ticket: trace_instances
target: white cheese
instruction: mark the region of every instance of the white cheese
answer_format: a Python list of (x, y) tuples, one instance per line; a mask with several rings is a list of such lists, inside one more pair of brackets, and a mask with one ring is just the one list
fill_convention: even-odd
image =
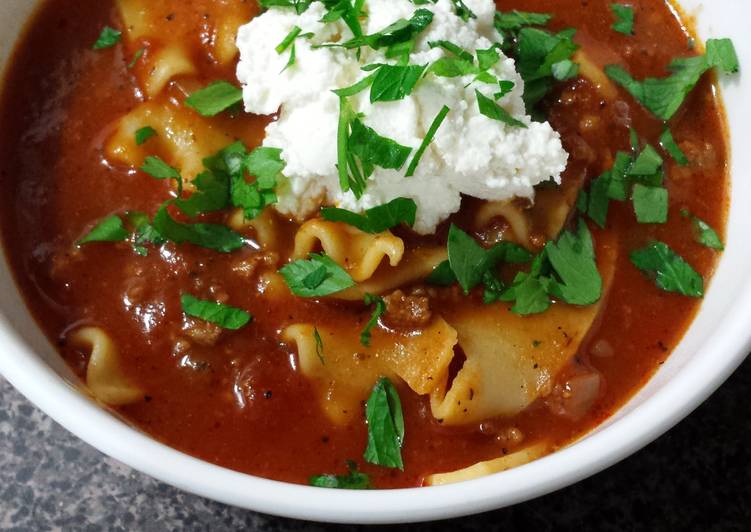
[[(413, 198), (418, 207), (415, 231), (424, 234), (435, 232), (437, 225), (459, 209), (462, 194), (489, 200), (503, 200), (515, 197), (534, 198), (534, 186), (552, 178), (558, 183), (568, 157), (557, 134), (548, 123), (535, 123), (525, 114), (522, 79), (515, 70), (513, 60), (504, 57), (489, 71), (500, 79), (513, 81), (516, 87), (497, 103), (514, 117), (528, 125), (528, 129), (510, 126), (480, 115), (475, 89), (492, 98), (498, 87), (473, 81), (474, 76), (446, 78), (428, 74), (409, 96), (400, 101), (370, 103), (367, 89), (349, 100), (354, 109), (364, 115), (364, 123), (386, 137), (416, 150), (443, 104), (452, 109), (419, 163), (414, 177), (404, 178), (405, 171), (376, 168), (361, 199), (341, 191), (336, 167), (339, 100), (330, 90), (350, 86), (367, 75), (360, 66), (388, 62), (383, 52), (363, 47), (359, 61), (354, 51), (337, 48), (313, 48), (319, 44), (352, 38), (350, 30), (341, 22), (326, 24), (319, 22), (325, 12), (322, 2), (315, 2), (300, 16), (291, 9), (272, 8), (240, 29), (237, 41), (241, 54), (237, 75), (242, 84), (246, 111), (259, 114), (279, 113), (278, 119), (267, 127), (264, 145), (281, 148), (287, 180), (279, 186), (277, 210), (301, 219), (314, 213), (322, 202), (359, 212), (399, 197)], [(499, 39), (492, 25), (496, 6), (492, 0), (464, 0), (477, 17), (466, 22), (457, 17), (451, 0), (416, 6), (408, 0), (366, 0), (367, 19), (363, 21), (363, 32), (372, 35), (400, 18), (409, 19), (417, 8), (428, 8), (435, 14), (432, 22), (419, 36), (409, 63), (423, 65), (449, 55), (440, 48), (430, 48), (428, 41), (448, 40), (471, 52), (488, 48)], [(296, 25), (314, 37), (295, 40), (296, 63), (285, 69), (291, 52), (277, 53), (275, 48)]]

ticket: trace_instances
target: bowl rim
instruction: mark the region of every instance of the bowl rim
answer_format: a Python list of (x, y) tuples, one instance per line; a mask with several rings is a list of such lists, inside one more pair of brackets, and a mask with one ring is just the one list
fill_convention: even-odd
[[(500, 508), (552, 492), (600, 471), (633, 453), (665, 432), (697, 407), (742, 363), (751, 348), (751, 285), (750, 279), (738, 285), (733, 304), (724, 308), (717, 328), (704, 338), (698, 350), (704, 356), (693, 356), (652, 395), (617, 419), (598, 428), (569, 446), (526, 465), (482, 478), (451, 485), (391, 490), (329, 490), (271, 480), (230, 470), (190, 456), (157, 441), (102, 408), (61, 377), (36, 354), (28, 342), (0, 308), (0, 372), (30, 401), (66, 429), (107, 455), (145, 474), (189, 492), (235, 506), (275, 515), (326, 522), (372, 524), (401, 523), (451, 518)], [(9, 268), (4, 251), (0, 249), (0, 268)], [(733, 157), (730, 171), (731, 177), (740, 172)], [(733, 218), (731, 209), (728, 219), (728, 230)], [(633, 398), (619, 409), (626, 410)], [(733, 0), (722, 0), (728, 7)], [(737, 20), (733, 27), (741, 28)]]

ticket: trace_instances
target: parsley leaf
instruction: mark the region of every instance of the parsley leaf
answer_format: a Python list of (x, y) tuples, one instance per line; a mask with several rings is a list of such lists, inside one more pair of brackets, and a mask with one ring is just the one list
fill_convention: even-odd
[(192, 181), (196, 189), (187, 199), (179, 198), (174, 200), (174, 204), (180, 208), (183, 212), (190, 216), (195, 216), (201, 213), (218, 211), (227, 208), (229, 201), (229, 183), (226, 175), (210, 172), (202, 172)]
[(384, 299), (378, 296), (367, 294), (364, 297), (364, 304), (368, 306), (375, 305), (371, 316), (360, 335), (360, 343), (369, 348), (371, 339), (371, 330), (377, 325), (380, 318), (386, 311), (386, 305)]
[(508, 12), (504, 12), (496, 11), (494, 18), (494, 26), (502, 35), (508, 31), (520, 30), (525, 27), (530, 26), (544, 26), (552, 19), (552, 15), (544, 13), (526, 12), (513, 10)]
[(448, 235), (448, 254), (450, 267), (463, 290), (467, 293), (481, 282), (484, 274), (487, 269), (486, 262), (486, 250), (478, 244), (476, 240), (452, 223)]
[(524, 99), (528, 112), (532, 112), (537, 103), (551, 90), (558, 76), (565, 78), (575, 74), (573, 64), (564, 63), (571, 58), (579, 47), (573, 42), (574, 30), (567, 30), (554, 34), (538, 28), (525, 27), (519, 31), (515, 46), (513, 51), (517, 61), (517, 68), (525, 83)]
[(669, 128), (666, 126), (659, 139), (660, 146), (680, 165), (684, 166), (688, 164), (688, 158), (675, 141)]
[[(242, 142), (236, 142), (222, 150), (213, 156), (204, 160), (204, 165), (219, 176), (227, 176), (230, 189), (230, 198), (232, 205), (243, 209), (245, 219), (253, 219), (267, 206), (275, 203), (278, 199), (274, 190), (285, 166), (284, 162), (281, 158), (281, 149), (269, 147), (258, 147), (249, 153)], [(253, 182), (248, 182), (245, 178), (245, 171), (256, 178)]]
[(612, 29), (617, 32), (627, 35), (633, 35), (634, 31), (633, 29), (635, 16), (633, 7), (625, 4), (611, 4), (610, 8), (616, 18), (616, 22), (612, 25)]
[(426, 283), (441, 286), (449, 286), (457, 282), (457, 278), (452, 269), (449, 261), (447, 260), (437, 265), (426, 279)]
[(157, 135), (157, 132), (153, 128), (149, 126), (145, 126), (137, 130), (135, 134), (135, 140), (137, 145), (142, 145), (148, 140), (152, 137)]
[(511, 311), (516, 314), (524, 316), (545, 312), (551, 305), (543, 280), (539, 277), (526, 272), (519, 272), (516, 276), (512, 285), (507, 291), (502, 294), (500, 299), (503, 301), (514, 301)]
[(179, 170), (169, 165), (160, 158), (156, 156), (148, 156), (140, 169), (144, 172), (157, 179), (163, 180), (166, 179), (173, 179), (176, 181), (178, 189), (178, 195), (182, 195), (183, 184), (183, 180)]
[(108, 26), (104, 27), (92, 48), (95, 50), (99, 50), (113, 47), (121, 41), (122, 36), (122, 32)]
[(226, 110), (242, 101), (242, 90), (226, 81), (217, 81), (204, 88), (193, 93), (185, 100), (185, 104), (196, 111), (201, 115), (207, 117), (212, 117)]
[(465, 22), (469, 21), (469, 19), (475, 19), (477, 18), (474, 12), (461, 0), (451, 0), (454, 5), (455, 14)]
[(384, 47), (394, 47), (402, 43), (410, 43), (410, 49), (413, 39), (427, 27), (433, 21), (433, 15), (432, 11), (425, 9), (417, 9), (409, 20), (403, 19), (399, 19), (385, 28), (373, 34), (362, 36), (356, 36), (348, 41), (341, 43), (332, 43), (321, 46), (334, 47), (343, 47), (347, 49), (359, 48), (363, 46), (367, 46), (373, 49), (378, 49)]
[(684, 209), (680, 211), (683, 217), (690, 218), (692, 225), (693, 234), (695, 241), (711, 249), (720, 251), (724, 250), (724, 244), (716, 231), (711, 226), (701, 219)]
[(376, 383), (366, 404), (366, 417), (368, 428), (368, 444), (363, 456), (367, 462), (385, 467), (403, 469), (403, 463), (401, 453), (401, 448), (404, 442), (405, 430), (401, 404), (397, 390), (387, 378), (383, 377)]
[(248, 312), (231, 306), (211, 301), (200, 300), (189, 294), (181, 294), (181, 305), (184, 313), (189, 316), (195, 317), (214, 324), (226, 329), (235, 330), (242, 328), (250, 322), (252, 317)]
[(411, 94), (418, 81), (421, 79), (428, 65), (419, 66), (411, 65), (402, 66), (400, 65), (380, 65), (372, 82), (370, 93), (370, 102), (373, 103), (381, 101), (395, 101), (400, 100)]
[(718, 67), (722, 71), (728, 74), (736, 73), (740, 71), (740, 66), (737, 54), (732, 40), (728, 38), (720, 39), (708, 39), (706, 45), (706, 55), (707, 61), (710, 66)]
[(368, 489), (371, 487), (369, 478), (366, 474), (359, 471), (356, 464), (351, 461), (347, 461), (348, 473), (345, 475), (337, 475), (329, 474), (314, 476), (309, 479), (309, 484), (313, 487), (343, 489)]
[(325, 365), (324, 348), (323, 341), (321, 337), (320, 333), (317, 328), (314, 328), (313, 334), (316, 347), (316, 354), (318, 358), (322, 365)]
[(356, 198), (362, 197), (366, 186), (366, 181), (372, 174), (376, 166), (388, 169), (400, 169), (404, 164), (411, 153), (412, 149), (380, 135), (373, 129), (363, 124), (345, 97), (340, 97), (340, 111), (337, 138), (337, 165), (339, 176), (340, 186), (343, 192), (352, 191)]
[(593, 180), (590, 186), (586, 211), (590, 218), (601, 228), (605, 228), (606, 224), (609, 207), (611, 180), (612, 172), (608, 172)]
[(635, 251), (630, 254), (630, 261), (644, 273), (654, 276), (656, 285), (664, 291), (673, 292), (692, 297), (702, 297), (704, 292), (703, 278), (680, 256), (673, 251), (668, 245), (662, 242), (656, 241), (641, 249)]
[(333, 294), (354, 286), (354, 282), (347, 272), (327, 255), (310, 253), (308, 260), (301, 259), (288, 264), (281, 268), (279, 272), (284, 278), (287, 285), (295, 295), (306, 298), (321, 297)]
[(578, 305), (589, 305), (598, 301), (602, 294), (602, 280), (596, 265), (592, 239), (590, 232), (585, 222), (580, 219), (577, 232), (564, 231), (556, 242), (549, 242), (545, 248), (546, 256), (561, 281), (553, 280), (548, 291), (568, 303)]
[(161, 237), (179, 244), (186, 242), (202, 247), (225, 253), (239, 249), (244, 245), (242, 236), (223, 225), (199, 223), (195, 224), (185, 224), (178, 222), (171, 217), (167, 209), (171, 202), (167, 202), (160, 207), (154, 218), (153, 228)]
[(405, 198), (397, 198), (387, 203), (367, 210), (362, 215), (343, 209), (326, 207), (321, 209), (322, 217), (328, 221), (343, 222), (353, 226), (367, 233), (380, 233), (404, 223), (410, 226), (414, 225), (417, 207), (413, 199)]
[(475, 90), (480, 113), (489, 118), (503, 123), (513, 127), (517, 127), (526, 129), (528, 126), (524, 123), (516, 119), (507, 111), (498, 105), (494, 100), (483, 95), (479, 90)]
[(663, 224), (667, 222), (668, 214), (668, 190), (662, 187), (646, 186), (638, 183), (634, 185), (632, 194), (633, 204), (636, 217), (638, 222), (644, 224), (652, 223)]
[(736, 73), (739, 69), (739, 64), (732, 42), (728, 39), (709, 39), (707, 43), (707, 55), (674, 59), (668, 67), (672, 74), (665, 78), (648, 78), (642, 81), (637, 81), (625, 70), (621, 67), (616, 65), (609, 65), (605, 67), (605, 73), (613, 80), (629, 92), (632, 96), (657, 117), (665, 121), (669, 120), (681, 106), (689, 93), (696, 85), (703, 74), (712, 67), (717, 67), (727, 73)]
[(429, 128), (421, 144), (418, 148), (409, 165), (405, 174), (405, 177), (412, 177), (425, 151), (432, 141), (443, 122), (450, 111), (448, 106), (444, 105), (434, 119)]
[(129, 233), (125, 228), (122, 219), (116, 215), (112, 215), (100, 221), (87, 235), (77, 242), (77, 246), (95, 242), (114, 242), (123, 241), (128, 238)]

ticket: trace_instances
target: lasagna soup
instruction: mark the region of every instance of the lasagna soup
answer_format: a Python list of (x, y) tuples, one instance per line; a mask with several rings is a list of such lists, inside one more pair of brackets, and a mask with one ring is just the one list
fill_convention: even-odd
[(723, 114), (714, 83), (740, 69), (730, 40), (696, 41), (675, 6), (663, 0), (430, 0), (44, 0), (10, 61), (0, 101), (0, 170), (2, 234), (9, 261), (34, 316), (80, 380), (82, 391), (155, 439), (202, 459), (252, 475), (328, 488), (396, 488), (457, 482), (519, 466), (569, 444), (612, 415), (666, 360), (695, 315), (721, 252), (729, 188)]

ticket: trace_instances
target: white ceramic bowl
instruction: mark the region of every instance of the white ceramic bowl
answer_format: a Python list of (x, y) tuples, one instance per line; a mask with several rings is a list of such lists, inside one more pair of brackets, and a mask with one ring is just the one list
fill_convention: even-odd
[[(386, 523), (440, 519), (499, 508), (551, 492), (593, 474), (628, 456), (666, 431), (706, 399), (744, 359), (751, 346), (751, 246), (742, 244), (751, 229), (751, 181), (747, 174), (751, 164), (751, 150), (742, 145), (751, 135), (751, 82), (747, 74), (723, 85), (732, 141), (732, 196), (727, 247), (699, 314), (682, 342), (652, 380), (620, 411), (597, 430), (564, 450), (519, 468), (469, 482), (441, 487), (375, 491), (327, 490), (267, 480), (228, 470), (180, 453), (133, 429), (79, 393), (73, 384), (76, 380), (35, 324), (22, 301), (3, 257), (0, 262), (0, 370), (23, 394), (63, 426), (103, 452), (147, 474), (191, 492), (223, 502), (276, 515), (331, 522)], [(683, 0), (682, 5), (689, 14), (697, 15), (700, 37), (732, 37), (744, 68), (751, 69), (750, 3), (742, 0)], [(37, 2), (30, 0), (0, 0), (0, 70), (5, 64), (18, 33)]]

